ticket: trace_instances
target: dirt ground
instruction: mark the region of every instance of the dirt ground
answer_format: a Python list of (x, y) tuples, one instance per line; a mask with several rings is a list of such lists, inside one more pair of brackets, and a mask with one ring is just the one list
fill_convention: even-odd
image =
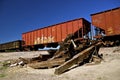
[(99, 64), (90, 65), (86, 64), (82, 66), (76, 67), (72, 67), (72, 69), (60, 75), (56, 75), (54, 74), (55, 68), (47, 69), (33, 69), (27, 66), (25, 66), (21, 68), (20, 66), (14, 67), (10, 67), (6, 68), (2, 66), (2, 62), (8, 59), (13, 59), (21, 57), (32, 57), (40, 55), (38, 54), (47, 53), (43, 51), (44, 52), (24, 52), (4, 53), (0, 53), (0, 80), (120, 80), (120, 51), (120, 47), (112, 47), (110, 48), (101, 48), (99, 52), (103, 54), (103, 58), (104, 60)]

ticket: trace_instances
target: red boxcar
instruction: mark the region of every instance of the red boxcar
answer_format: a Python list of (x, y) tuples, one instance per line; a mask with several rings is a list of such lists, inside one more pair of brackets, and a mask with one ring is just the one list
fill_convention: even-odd
[(107, 36), (116, 35), (120, 35), (120, 7), (112, 9), (97, 13), (91, 15), (92, 19), (92, 25), (93, 25), (104, 30), (106, 35)]
[(89, 22), (83, 18), (79, 18), (79, 19), (72, 20), (65, 22), (64, 22), (57, 24), (46, 27), (39, 29), (27, 32), (22, 34), (22, 40), (25, 41), (25, 45), (23, 46), (31, 46), (45, 44), (56, 43), (60, 42), (64, 40), (68, 34), (74, 33), (78, 33), (77, 35), (78, 37), (82, 37), (90, 31), (90, 22)]

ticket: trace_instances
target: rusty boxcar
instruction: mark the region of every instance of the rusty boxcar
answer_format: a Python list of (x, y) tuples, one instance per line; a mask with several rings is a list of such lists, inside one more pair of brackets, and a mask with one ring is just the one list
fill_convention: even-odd
[(105, 33), (107, 36), (112, 35), (119, 35), (120, 33), (120, 7), (118, 8), (116, 8), (109, 10), (97, 13), (91, 15), (92, 19), (92, 24), (97, 27), (102, 29), (105, 30)]
[(31, 48), (35, 48), (37, 49), (39, 47), (44, 47), (44, 45), (49, 46), (53, 46), (53, 47), (58, 45), (58, 42), (60, 42), (64, 40), (68, 34), (72, 34), (70, 33), (76, 34), (76, 37), (81, 37), (81, 38), (87, 34), (90, 30), (90, 22), (89, 22), (83, 18), (78, 18), (80, 19), (76, 19), (65, 22), (60, 23), (53, 25), (38, 29), (32, 31), (26, 32), (22, 34), (22, 40), (25, 41), (25, 45), (23, 46)]
[[(98, 31), (97, 35), (105, 33), (104, 34), (107, 36), (103, 39), (114, 41), (116, 41), (114, 40), (120, 41), (119, 37), (120, 39), (120, 7), (112, 9), (97, 13), (93, 14), (91, 14), (92, 21), (92, 25), (93, 25), (98, 28), (99, 28), (99, 33)], [(98, 30), (97, 28), (96, 30)]]

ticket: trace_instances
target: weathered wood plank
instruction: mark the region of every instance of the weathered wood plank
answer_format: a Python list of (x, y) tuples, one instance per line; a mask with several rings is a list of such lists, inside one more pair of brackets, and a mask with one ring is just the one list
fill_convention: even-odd
[(56, 58), (58, 59), (49, 60), (35, 63), (28, 64), (29, 66), (35, 69), (46, 68), (48, 68), (61, 65), (62, 64), (65, 62), (65, 58)]
[(60, 74), (61, 74), (73, 65), (77, 63), (79, 63), (83, 62), (83, 60), (88, 58), (90, 55), (91, 54), (92, 54), (95, 49), (95, 47), (99, 47), (97, 46), (101, 45), (101, 43), (97, 43), (96, 45), (93, 45), (86, 49), (76, 55), (71, 59), (66, 62), (57, 68), (55, 70), (55, 74), (59, 75)]

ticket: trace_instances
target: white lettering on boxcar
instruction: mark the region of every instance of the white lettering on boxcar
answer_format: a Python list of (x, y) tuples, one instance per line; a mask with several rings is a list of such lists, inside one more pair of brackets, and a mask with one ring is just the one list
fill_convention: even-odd
[(43, 37), (39, 37), (35, 39), (34, 44), (38, 44), (45, 43), (49, 43), (54, 42), (54, 37), (52, 36), (45, 37), (41, 36)]

